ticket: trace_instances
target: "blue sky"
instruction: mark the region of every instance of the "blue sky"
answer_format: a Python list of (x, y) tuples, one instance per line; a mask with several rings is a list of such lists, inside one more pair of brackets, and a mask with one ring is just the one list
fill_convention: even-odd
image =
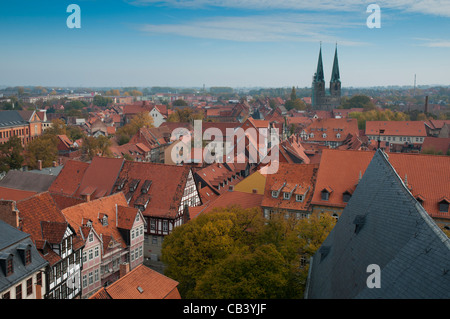
[[(432, 0), (365, 1), (297, 0), (125, 0), (121, 1), (91, 0), (61, 0), (41, 1), (0, 1), (0, 85), (87, 86), (188, 86), (277, 87), (310, 87), (321, 41), (326, 81), (330, 79), (335, 45), (337, 41), (342, 85), (357, 87), (399, 85), (412, 85), (417, 74), (417, 85), (450, 84), (450, 0)], [(81, 9), (81, 29), (69, 29), (66, 24), (68, 4), (78, 4)], [(369, 14), (366, 10), (369, 3), (377, 3), (381, 9), (381, 28), (368, 29), (366, 21)]]

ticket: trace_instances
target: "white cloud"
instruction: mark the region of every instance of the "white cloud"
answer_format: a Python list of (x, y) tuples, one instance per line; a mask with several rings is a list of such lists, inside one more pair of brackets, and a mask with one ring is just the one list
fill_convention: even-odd
[(342, 19), (335, 24), (329, 22), (334, 20), (328, 15), (314, 15), (314, 17), (304, 14), (292, 14), (288, 15), (266, 15), (242, 17), (217, 17), (175, 24), (146, 24), (140, 27), (139, 30), (154, 34), (167, 34), (203, 38), (235, 41), (248, 42), (267, 42), (288, 41), (315, 42), (322, 41), (325, 43), (335, 43), (336, 41), (341, 45), (367, 45), (367, 43), (352, 41), (332, 35), (337, 29), (350, 28), (361, 25), (361, 22), (342, 21)]
[(203, 8), (210, 7), (229, 8), (244, 9), (267, 10), (279, 9), (298, 10), (303, 10), (327, 12), (364, 12), (369, 4), (373, 3), (377, 4), (382, 8), (396, 9), (401, 11), (419, 13), (446, 17), (450, 17), (450, 1), (446, 0), (398, 0), (394, 1), (388, 0), (341, 0), (339, 1), (333, 0), (241, 0), (128, 0), (131, 5), (153, 5), (166, 6), (180, 8)]
[(421, 38), (415, 38), (415, 40), (418, 40), (423, 42), (419, 45), (422, 46), (436, 48), (450, 48), (450, 40), (441, 39)]

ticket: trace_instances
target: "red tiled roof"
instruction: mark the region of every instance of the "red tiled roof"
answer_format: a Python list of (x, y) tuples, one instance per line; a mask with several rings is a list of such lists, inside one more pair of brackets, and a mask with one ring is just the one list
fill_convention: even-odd
[(82, 161), (68, 160), (64, 165), (64, 166), (56, 178), (50, 186), (49, 191), (53, 193), (59, 193), (69, 195), (73, 195), (77, 190), (86, 171), (89, 166), (89, 163), (81, 162)]
[[(399, 153), (389, 153), (389, 161), (394, 168), (401, 179), (407, 182), (407, 185), (414, 197), (421, 196), (424, 200), (423, 206), (431, 217), (449, 218), (448, 213), (439, 213), (438, 205), (439, 199), (445, 196), (450, 199), (450, 187), (448, 187), (450, 179), (450, 157), (430, 155)], [(360, 174), (363, 175), (374, 154), (374, 151), (323, 150), (322, 156), (312, 203), (317, 205), (345, 207), (342, 196), (344, 192), (357, 184)], [(334, 191), (329, 197), (328, 201), (321, 200), (320, 192), (327, 187), (331, 187)]]
[(367, 121), (366, 124), (365, 134), (369, 136), (372, 135), (378, 135), (380, 129), (385, 131), (380, 134), (384, 135), (389, 136), (412, 136), (423, 137), (427, 136), (425, 125), (423, 121)]
[(85, 172), (75, 196), (80, 198), (82, 194), (91, 194), (94, 198), (98, 198), (107, 195), (111, 194), (115, 182), (119, 174), (125, 159), (118, 158), (94, 157)]
[(8, 188), (4, 187), (0, 187), (0, 199), (5, 200), (12, 200), (16, 201), (30, 197), (36, 194), (37, 194), (37, 192), (31, 191), (27, 191), (16, 189)]
[[(145, 210), (143, 212), (143, 216), (156, 216), (173, 218), (177, 215), (188, 176), (189, 176), (190, 168), (186, 166), (182, 166), (168, 165), (156, 163), (140, 162), (125, 161), (114, 188), (113, 192), (124, 192), (127, 199), (129, 199), (129, 206), (133, 207), (142, 195), (141, 189), (146, 180), (153, 182), (148, 192), (150, 199)], [(135, 191), (130, 192), (130, 183), (139, 180), (139, 183)], [(124, 181), (123, 189), (119, 189), (119, 184)]]
[[(122, 192), (66, 208), (62, 210), (62, 213), (78, 233), (81, 234), (82, 225), (83, 227), (88, 219), (92, 221), (92, 226), (96, 232), (96, 233), (101, 234), (106, 246), (109, 238), (117, 242), (124, 248), (127, 246), (118, 228), (117, 223), (121, 222), (126, 230), (129, 225), (128, 219), (132, 218), (133, 222), (138, 211), (137, 209), (128, 207), (126, 199)], [(101, 219), (105, 214), (108, 220), (108, 224), (103, 226)], [(118, 209), (116, 212), (116, 206), (117, 205)], [(130, 218), (133, 214), (134, 211), (134, 216)], [(120, 206), (124, 207), (119, 209)], [(121, 216), (119, 218), (119, 212)]]
[(189, 208), (190, 218), (192, 219), (197, 217), (198, 215), (208, 213), (216, 209), (220, 208), (224, 208), (235, 205), (239, 206), (243, 209), (247, 209), (251, 208), (260, 207), (264, 195), (253, 193), (242, 192), (236, 191), (227, 191), (222, 194), (212, 201), (201, 206), (197, 207)]
[(450, 149), (450, 138), (443, 138), (429, 137), (425, 137), (425, 138), (422, 145), (422, 152), (424, 151), (428, 151), (441, 152), (443, 156), (448, 154), (447, 153)]
[(178, 282), (155, 271), (142, 264), (141, 264), (113, 283), (90, 297), (90, 299), (181, 299), (177, 288)]
[(309, 136), (309, 140), (316, 141), (337, 141), (339, 142), (345, 140), (348, 134), (352, 134), (356, 136), (359, 136), (358, 124), (356, 119), (344, 118), (327, 118), (325, 119), (319, 119), (315, 120), (312, 124), (308, 126), (305, 130), (308, 136), (312, 133), (314, 134), (314, 137), (310, 137)]
[[(317, 172), (319, 165), (315, 164), (292, 164), (280, 163), (277, 173), (272, 174), (268, 174), (266, 178), (266, 185), (264, 193), (264, 198), (261, 204), (264, 207), (271, 207), (281, 209), (303, 211), (310, 211), (310, 202), (313, 195), (315, 181)], [(306, 192), (306, 198), (304, 198), (302, 202), (296, 200), (296, 196), (291, 194), (290, 199), (284, 199), (284, 192), (294, 193), (296, 192), (303, 196)], [(281, 190), (278, 197), (274, 198), (272, 195), (272, 190)], [(272, 187), (272, 185), (276, 185), (276, 187)]]

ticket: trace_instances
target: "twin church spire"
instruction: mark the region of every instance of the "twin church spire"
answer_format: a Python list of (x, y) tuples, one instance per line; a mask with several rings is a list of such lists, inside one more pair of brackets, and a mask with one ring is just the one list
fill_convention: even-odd
[(330, 110), (340, 105), (341, 89), (341, 84), (337, 51), (337, 43), (336, 45), (330, 83), (330, 88), (329, 92), (326, 92), (325, 87), (324, 71), (323, 67), (322, 54), (322, 46), (320, 46), (317, 68), (315, 73), (313, 77), (312, 90), (312, 104), (314, 109)]
[[(317, 70), (314, 77), (315, 81), (325, 82), (324, 81), (324, 75), (322, 57), (322, 48), (320, 45), (319, 57), (318, 59)], [(336, 45), (335, 52), (332, 71), (331, 82), (340, 82), (340, 78), (339, 67), (337, 52), (337, 43)]]

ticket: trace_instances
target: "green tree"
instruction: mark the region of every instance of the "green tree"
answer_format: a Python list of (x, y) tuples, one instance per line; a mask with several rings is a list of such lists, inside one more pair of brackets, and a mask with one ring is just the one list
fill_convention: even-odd
[(295, 87), (292, 87), (292, 90), (290, 95), (290, 99), (291, 101), (295, 101), (297, 98)]
[(238, 206), (230, 206), (226, 208), (218, 208), (208, 214), (202, 215), (177, 228), (164, 240), (162, 250), (162, 260), (167, 266), (165, 274), (179, 282), (179, 291), (183, 298), (302, 298), (307, 276), (307, 268), (301, 264), (301, 257), (308, 258), (316, 251), (334, 225), (334, 219), (330, 217), (305, 219), (305, 221), (290, 218), (286, 219), (282, 213), (267, 221), (259, 209), (242, 209)]
[(180, 109), (178, 108), (171, 114), (170, 114), (168, 118), (168, 122), (186, 122), (193, 123), (194, 120), (203, 120), (204, 116), (203, 112), (194, 110), (189, 108)]
[(13, 136), (5, 143), (0, 145), (0, 171), (8, 171), (11, 169), (20, 169), (24, 161), (23, 150), (21, 140), (18, 136)]
[(42, 162), (42, 167), (50, 167), (54, 161), (56, 161), (58, 157), (58, 151), (57, 147), (58, 143), (58, 140), (56, 136), (51, 134), (44, 134), (29, 142), (26, 148), (25, 157), (27, 163), (30, 168), (37, 168), (38, 161), (41, 160)]
[(174, 107), (179, 106), (188, 106), (188, 103), (182, 99), (179, 99), (175, 100), (172, 104)]
[(153, 127), (153, 119), (148, 112), (141, 112), (136, 115), (131, 119), (129, 123), (117, 129), (116, 134), (116, 139), (119, 145), (122, 145), (128, 142), (141, 128), (145, 127), (149, 128)]

